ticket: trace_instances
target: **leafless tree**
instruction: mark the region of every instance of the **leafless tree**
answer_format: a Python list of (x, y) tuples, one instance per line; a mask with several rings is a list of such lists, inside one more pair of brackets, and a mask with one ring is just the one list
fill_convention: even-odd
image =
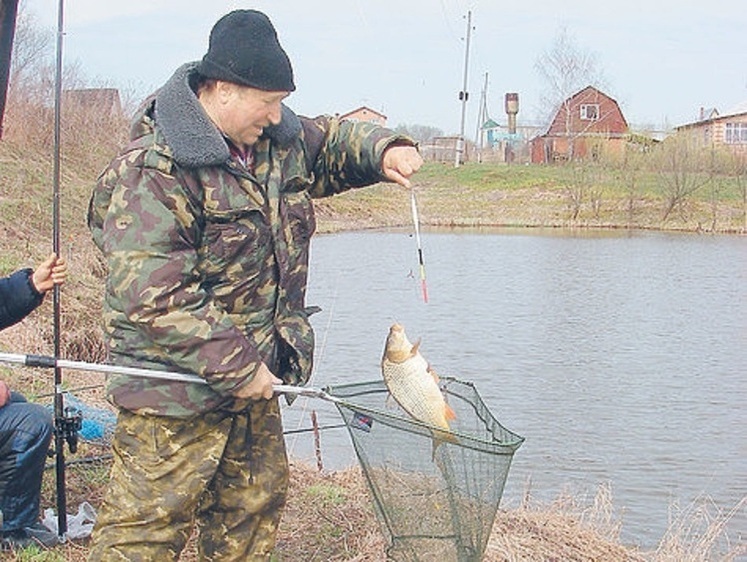
[[(535, 68), (546, 85), (540, 97), (541, 111), (551, 119), (567, 100), (576, 92), (589, 85), (602, 89), (606, 86), (606, 80), (594, 53), (583, 48), (577, 44), (574, 38), (565, 27), (561, 27), (549, 49), (541, 54), (535, 62)], [(569, 116), (570, 112), (566, 110), (565, 114)]]
[(738, 185), (742, 196), (742, 203), (743, 223), (742, 232), (747, 234), (747, 159), (743, 158), (739, 165), (741, 169), (737, 176)]
[(618, 171), (621, 183), (625, 186), (627, 197), (626, 207), (628, 220), (628, 228), (633, 228), (636, 223), (636, 216), (638, 212), (637, 203), (640, 196), (640, 189), (641, 177), (643, 172), (645, 159), (650, 148), (649, 145), (633, 144), (625, 151), (622, 159), (619, 163)]
[(677, 134), (669, 138), (658, 147), (655, 163), (661, 182), (665, 203), (662, 221), (666, 221), (675, 209), (684, 212), (684, 205), (690, 196), (707, 185), (712, 181), (714, 175), (711, 154), (703, 145), (690, 135), (684, 134)]
[(405, 124), (401, 124), (394, 128), (395, 132), (408, 135), (420, 142), (426, 142), (431, 140), (435, 137), (443, 136), (443, 131), (438, 128), (430, 126), (414, 124), (410, 125)]
[(43, 28), (34, 15), (25, 11), (25, 2), (20, 2), (12, 53), (10, 87), (16, 91), (28, 89), (29, 81), (36, 81), (48, 73), (53, 64), (54, 46), (54, 34), (52, 30)]
[(589, 186), (589, 178), (584, 167), (574, 165), (571, 169), (571, 178), (565, 188), (566, 197), (571, 220), (575, 222), (579, 218), (586, 192)]
[(742, 207), (742, 232), (747, 234), (747, 155), (734, 152), (728, 152), (725, 168), (727, 175), (733, 176), (738, 195), (741, 199)]
[(582, 218), (582, 211), (589, 210), (594, 220), (600, 220), (603, 203), (603, 191), (601, 187), (605, 168), (608, 164), (598, 161), (592, 161), (581, 163), (573, 163), (568, 166), (568, 174), (564, 190), (566, 198), (570, 221), (577, 221)]

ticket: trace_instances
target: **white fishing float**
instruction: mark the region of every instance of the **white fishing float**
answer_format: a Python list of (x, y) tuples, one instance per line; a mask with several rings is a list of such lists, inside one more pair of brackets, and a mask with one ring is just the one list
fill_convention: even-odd
[(426, 304), (428, 301), (428, 294), (426, 280), (424, 261), (420, 235), (419, 220), (416, 198), (414, 189), (410, 189), (411, 197), (411, 207), (416, 241), (418, 254), (419, 265), (422, 293), (423, 299)]

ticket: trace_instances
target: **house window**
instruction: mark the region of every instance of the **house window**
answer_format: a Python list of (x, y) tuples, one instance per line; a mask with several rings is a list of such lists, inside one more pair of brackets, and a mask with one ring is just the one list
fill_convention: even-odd
[(594, 121), (599, 119), (599, 115), (600, 113), (599, 108), (599, 104), (580, 104), (580, 116), (582, 120), (590, 120)]
[(726, 144), (747, 144), (747, 123), (725, 123), (725, 131), (724, 140)]

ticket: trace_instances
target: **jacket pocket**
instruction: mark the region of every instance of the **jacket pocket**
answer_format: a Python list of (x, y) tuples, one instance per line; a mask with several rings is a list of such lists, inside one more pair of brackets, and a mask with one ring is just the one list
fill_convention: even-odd
[(216, 282), (253, 276), (265, 261), (268, 253), (272, 252), (271, 233), (263, 212), (257, 208), (247, 208), (229, 211), (205, 210), (205, 228), (201, 250), (203, 269), (209, 281)]

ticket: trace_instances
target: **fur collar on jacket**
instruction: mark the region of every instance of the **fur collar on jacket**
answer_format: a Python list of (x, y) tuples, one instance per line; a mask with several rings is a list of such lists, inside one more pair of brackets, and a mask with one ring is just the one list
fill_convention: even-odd
[[(174, 160), (179, 164), (186, 167), (198, 167), (216, 165), (221, 165), (229, 159), (230, 155), (228, 147), (221, 133), (215, 126), (203, 109), (189, 84), (196, 78), (196, 70), (198, 63), (192, 62), (181, 66), (156, 94), (155, 103), (156, 121), (173, 153)], [(263, 135), (285, 147), (299, 135), (302, 127), (298, 116), (286, 106), (282, 105), (282, 123), (266, 128)]]

